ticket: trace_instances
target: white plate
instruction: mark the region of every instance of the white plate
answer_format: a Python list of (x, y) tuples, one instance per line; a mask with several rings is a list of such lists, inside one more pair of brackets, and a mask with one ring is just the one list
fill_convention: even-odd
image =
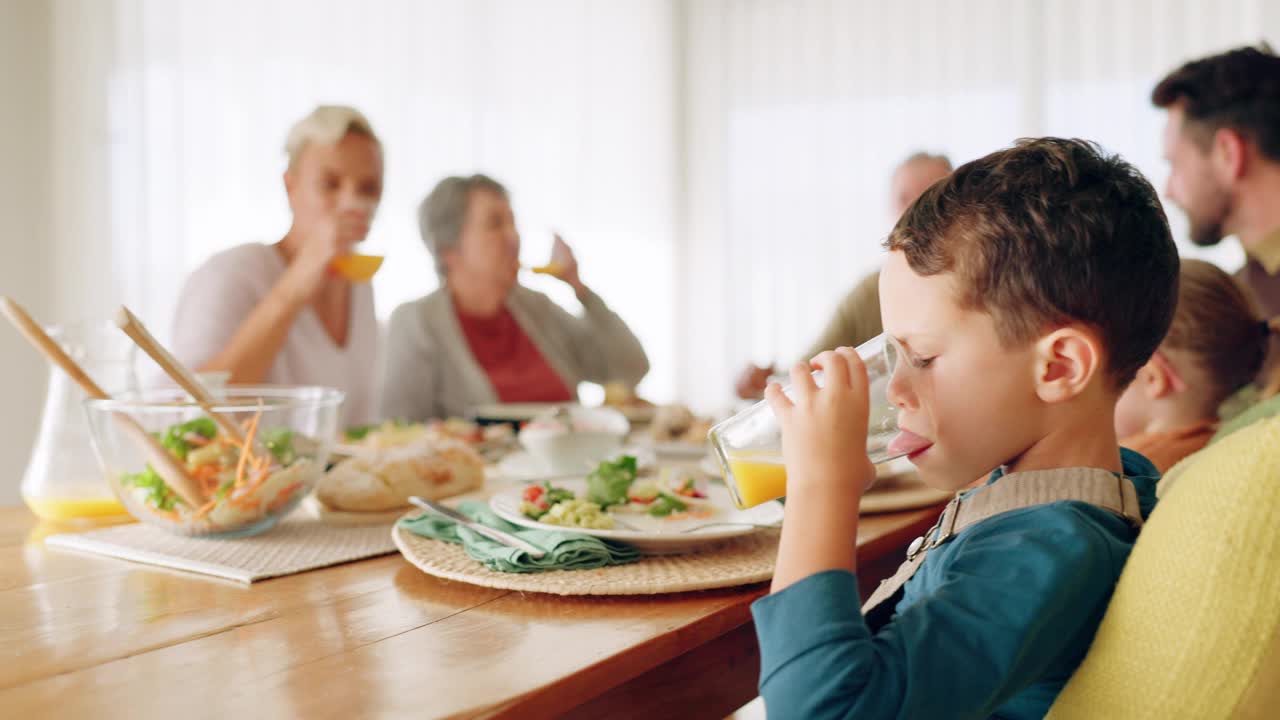
[[(494, 474), (497, 479), (516, 482), (529, 482), (553, 475), (545, 464), (525, 450), (517, 450), (506, 455), (494, 465)], [(656, 466), (656, 458), (653, 452), (645, 448), (626, 448), (617, 455), (631, 455), (636, 457), (638, 468), (643, 471)], [(583, 477), (594, 468), (594, 464), (589, 467), (584, 467), (582, 471)]]
[(494, 467), (495, 473), (500, 479), (512, 481), (528, 481), (551, 474), (548, 468), (539, 460), (526, 451), (518, 450), (510, 453), (497, 462)]
[[(783, 506), (771, 501), (744, 511), (733, 507), (727, 488), (713, 485), (705, 488), (714, 507), (713, 515), (703, 518), (655, 518), (643, 513), (619, 512), (617, 517), (638, 530), (621, 529), (601, 530), (563, 527), (545, 524), (529, 518), (519, 511), (524, 486), (508, 488), (492, 496), (489, 506), (497, 515), (514, 524), (537, 529), (574, 532), (630, 544), (645, 554), (672, 554), (690, 551), (710, 543), (747, 535), (758, 530), (751, 525), (779, 525), (783, 518)], [(583, 496), (586, 490), (586, 479), (552, 483)], [(681, 532), (703, 525), (710, 527), (689, 533)], [(734, 523), (751, 523), (742, 525), (709, 525), (713, 523)]]

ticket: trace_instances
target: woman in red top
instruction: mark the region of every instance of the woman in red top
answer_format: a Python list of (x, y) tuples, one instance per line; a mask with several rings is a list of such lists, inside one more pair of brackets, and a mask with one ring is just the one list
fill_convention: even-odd
[(381, 410), (383, 416), (413, 420), (466, 414), (474, 405), (496, 402), (562, 402), (575, 400), (578, 382), (620, 382), (634, 386), (648, 372), (648, 360), (640, 343), (627, 326), (580, 278), (577, 262), (570, 248), (557, 236), (550, 265), (555, 276), (572, 287), (584, 311), (579, 317), (568, 313), (542, 294), (518, 284), (520, 241), (506, 188), (486, 176), (450, 177), (440, 182), (419, 208), (420, 230), (443, 284), (439, 291), (401, 306), (393, 313), (388, 333), (387, 364)]

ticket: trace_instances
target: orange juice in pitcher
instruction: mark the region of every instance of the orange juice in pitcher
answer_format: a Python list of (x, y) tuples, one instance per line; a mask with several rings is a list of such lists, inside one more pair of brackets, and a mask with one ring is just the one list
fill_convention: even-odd
[[(39, 431), (21, 485), (21, 495), (34, 514), (47, 521), (62, 522), (85, 520), (94, 522), (114, 518), (128, 518), (129, 514), (116, 498), (103, 475), (94, 451), (83, 404), (86, 396), (77, 384), (62, 370), (54, 368), (51, 372)], [(132, 341), (110, 322), (101, 321), (52, 326), (46, 332), (98, 384), (109, 393), (133, 390), (138, 386), (133, 364), (134, 346)]]

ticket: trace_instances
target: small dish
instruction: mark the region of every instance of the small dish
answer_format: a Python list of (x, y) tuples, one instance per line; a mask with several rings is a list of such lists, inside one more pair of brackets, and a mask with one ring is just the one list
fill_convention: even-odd
[(570, 474), (591, 467), (605, 459), (618, 454), (630, 429), (630, 424), (622, 414), (610, 408), (590, 408), (572, 406), (558, 408), (538, 416), (521, 429), (518, 438), (520, 445), (541, 464), (542, 471), (548, 474)]

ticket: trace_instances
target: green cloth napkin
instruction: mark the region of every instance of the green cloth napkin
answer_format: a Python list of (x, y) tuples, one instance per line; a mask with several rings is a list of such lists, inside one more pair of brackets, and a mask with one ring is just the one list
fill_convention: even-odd
[(550, 570), (584, 570), (633, 562), (640, 559), (640, 553), (630, 546), (591, 536), (562, 531), (549, 531), (519, 527), (500, 518), (482, 501), (464, 501), (457, 508), (460, 512), (475, 521), (513, 534), (547, 552), (541, 559), (533, 559), (525, 551), (496, 542), (450, 520), (430, 512), (415, 518), (398, 521), (400, 526), (416, 534), (433, 539), (462, 544), (467, 554), (492, 570), (501, 572), (526, 573)]

